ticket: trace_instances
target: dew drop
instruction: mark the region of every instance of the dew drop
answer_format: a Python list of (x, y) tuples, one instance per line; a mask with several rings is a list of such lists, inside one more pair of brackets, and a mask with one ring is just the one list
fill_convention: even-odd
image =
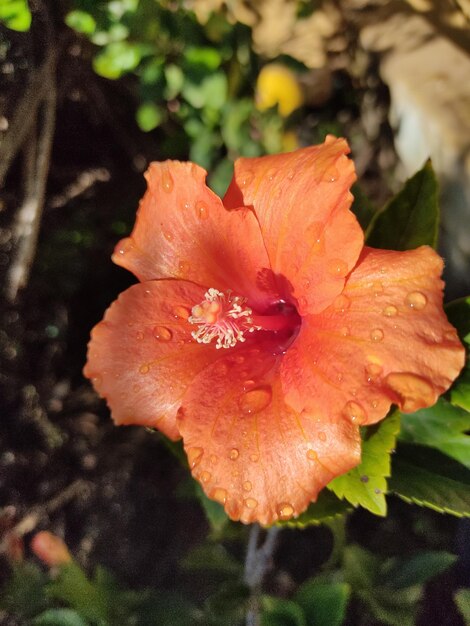
[(232, 449), (231, 450), (229, 456), (231, 460), (235, 460), (238, 459), (239, 455), (239, 450), (235, 448), (234, 448)]
[(96, 375), (91, 378), (93, 385), (96, 387), (100, 385), (101, 385), (102, 381), (102, 377), (98, 375)]
[(380, 364), (372, 362), (367, 364), (365, 369), (368, 376), (368, 380), (370, 383), (374, 379), (379, 376), (383, 373), (383, 368)]
[(204, 471), (200, 473), (200, 478), (202, 482), (206, 483), (210, 481), (212, 477), (211, 473), (207, 471)]
[(150, 370), (150, 368), (148, 364), (144, 364), (140, 366), (139, 371), (140, 374), (147, 374)]
[(344, 278), (348, 273), (348, 267), (347, 263), (340, 259), (333, 259), (328, 265), (328, 272), (333, 276), (340, 278)]
[(190, 468), (194, 468), (201, 460), (204, 453), (203, 449), (199, 447), (195, 447), (193, 448), (189, 448), (187, 452), (188, 461)]
[(256, 499), (252, 498), (248, 498), (244, 500), (244, 502), (245, 506), (249, 509), (254, 509), (257, 507), (258, 503)]
[(240, 398), (239, 403), (240, 408), (243, 414), (253, 414), (261, 411), (266, 408), (270, 404), (272, 397), (272, 389), (268, 386), (263, 386), (244, 392)]
[(318, 435), (319, 440), (323, 442), (325, 442), (327, 439), (327, 437), (325, 433), (323, 432), (319, 432)]
[(130, 251), (135, 248), (135, 245), (132, 238), (129, 238), (131, 237), (123, 239), (120, 243), (118, 250), (117, 248), (117, 253), (122, 256), (123, 256)]
[(174, 184), (173, 183), (173, 179), (169, 171), (165, 170), (162, 174), (162, 186), (164, 190), (168, 193), (170, 193), (173, 189)]
[(324, 249), (324, 241), (323, 234), (325, 226), (322, 222), (318, 221), (313, 221), (306, 229), (305, 238), (310, 244), (310, 253), (318, 255), (322, 253)]
[(344, 413), (351, 421), (362, 425), (365, 421), (367, 416), (365, 411), (362, 406), (358, 403), (354, 401), (350, 401), (346, 403), (344, 409)]
[(389, 305), (384, 308), (382, 312), (384, 316), (389, 317), (393, 317), (397, 315), (398, 314), (398, 310), (396, 306), (393, 305)]
[(323, 174), (322, 179), (323, 181), (332, 183), (336, 181), (337, 180), (339, 176), (339, 172), (335, 165), (332, 165), (327, 168)]
[(433, 386), (425, 379), (412, 373), (404, 372), (395, 372), (387, 375), (384, 382), (401, 398), (401, 407), (404, 412), (413, 412), (421, 408), (434, 404), (436, 397)]
[(252, 462), (258, 462), (259, 460), (259, 456), (256, 454), (251, 454), (249, 457)]
[(204, 220), (205, 220), (209, 217), (208, 209), (207, 205), (203, 202), (199, 200), (196, 204), (196, 215), (199, 219)]
[(212, 498), (221, 504), (225, 504), (225, 503), (227, 499), (227, 492), (225, 489), (221, 488), (216, 488), (212, 495)]
[(344, 294), (339, 294), (334, 301), (333, 306), (336, 310), (343, 312), (349, 308), (351, 304), (351, 301), (349, 297)]
[(184, 209), (188, 210), (190, 208), (190, 204), (187, 202), (185, 202), (184, 205)]
[(211, 464), (216, 465), (218, 461), (218, 457), (214, 454), (210, 456), (210, 460)]
[(139, 341), (144, 339), (144, 333), (142, 331), (138, 331), (136, 334), (136, 339), (139, 340)]
[(174, 238), (173, 234), (171, 232), (167, 231), (163, 231), (163, 234), (165, 238), (168, 242), (172, 242)]
[(155, 326), (153, 330), (153, 336), (159, 341), (163, 342), (167, 342), (171, 340), (173, 335), (171, 330), (163, 326)]
[(456, 339), (456, 335), (454, 331), (452, 330), (447, 330), (449, 331), (445, 331), (443, 336), (444, 340), (449, 341), (455, 341)]
[(290, 169), (287, 173), (287, 175), (286, 176), (288, 180), (292, 180), (294, 178), (295, 172), (293, 169)]
[(178, 306), (173, 309), (173, 313), (176, 318), (184, 319), (188, 319), (190, 315), (190, 311), (185, 307), (181, 306)]
[(273, 180), (276, 174), (276, 170), (274, 169), (270, 169), (269, 171), (268, 169), (267, 176), (268, 180), (271, 181)]
[(137, 383), (133, 385), (133, 390), (136, 394), (141, 389), (141, 385)]
[(178, 266), (178, 270), (180, 274), (186, 274), (189, 272), (190, 268), (190, 263), (187, 261), (181, 260), (183, 261), (179, 261)]
[(255, 385), (256, 384), (255, 381), (250, 379), (243, 382), (243, 389), (246, 391), (252, 389)]
[(317, 454), (313, 449), (309, 449), (307, 452), (307, 458), (310, 460), (314, 461), (318, 459), (318, 455)]
[(245, 481), (243, 484), (243, 489), (248, 492), (252, 490), (252, 483), (249, 481)]
[(384, 337), (384, 333), (383, 332), (380, 328), (375, 328), (377, 329), (373, 329), (370, 333), (370, 339), (374, 342), (378, 342), (382, 341)]
[(418, 291), (415, 291), (408, 294), (405, 299), (405, 304), (409, 307), (416, 310), (422, 310), (426, 306), (427, 302), (427, 297), (422, 293)]
[(250, 170), (247, 170), (243, 175), (241, 179), (241, 186), (244, 187), (250, 184), (254, 177), (254, 173)]
[(289, 503), (282, 503), (278, 505), (278, 514), (280, 519), (282, 520), (286, 520), (290, 519), (293, 515), (294, 514), (294, 510), (293, 506)]
[(346, 327), (342, 327), (340, 331), (340, 334), (344, 337), (348, 336), (350, 334), (350, 330), (349, 328), (345, 326)]

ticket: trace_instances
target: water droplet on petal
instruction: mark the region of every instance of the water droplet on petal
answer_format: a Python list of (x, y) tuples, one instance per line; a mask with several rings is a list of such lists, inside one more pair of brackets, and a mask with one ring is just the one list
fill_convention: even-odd
[(375, 328), (377, 329), (373, 329), (370, 333), (370, 339), (374, 342), (378, 342), (382, 341), (384, 337), (384, 333), (383, 332), (380, 328)]
[(239, 455), (239, 450), (235, 448), (233, 448), (230, 452), (229, 456), (231, 460), (235, 460), (238, 459)]
[(259, 456), (256, 454), (251, 454), (250, 457), (249, 457), (252, 462), (258, 462), (259, 460)]
[(203, 220), (207, 219), (209, 215), (207, 206), (204, 202), (200, 201), (199, 200), (196, 204), (196, 215), (199, 219)]
[(150, 366), (147, 364), (142, 364), (139, 369), (139, 373), (142, 374), (147, 374), (150, 370)]
[(195, 447), (193, 448), (189, 448), (187, 452), (188, 461), (190, 468), (194, 468), (201, 460), (204, 453), (203, 449), (199, 447)]
[(318, 439), (319, 437), (320, 441), (325, 442), (327, 439), (327, 437), (325, 433), (323, 432), (319, 432), (318, 435)]
[(163, 231), (163, 234), (165, 238), (168, 242), (172, 242), (174, 238), (173, 234), (171, 232), (167, 231)]
[(293, 515), (294, 514), (294, 510), (293, 506), (289, 503), (282, 503), (278, 505), (277, 509), (279, 517), (282, 520), (286, 520), (290, 519)]
[(246, 170), (243, 174), (241, 178), (241, 187), (244, 187), (250, 184), (254, 177), (254, 173), (250, 170)]
[(393, 305), (389, 305), (384, 308), (382, 312), (384, 316), (389, 317), (393, 317), (397, 315), (398, 314), (398, 310), (396, 306)]
[(436, 394), (432, 385), (425, 379), (412, 373), (401, 372), (387, 374), (384, 382), (401, 398), (401, 407), (404, 412), (413, 412), (426, 406), (431, 406), (436, 401)]
[(165, 327), (161, 326), (155, 326), (153, 330), (153, 336), (159, 341), (163, 342), (167, 342), (171, 340), (172, 338), (172, 331), (169, 329)]
[(343, 312), (349, 308), (351, 304), (351, 301), (349, 297), (344, 294), (339, 294), (341, 295), (337, 296), (333, 303), (333, 307), (337, 310)]
[(102, 378), (100, 375), (96, 375), (91, 378), (92, 382), (95, 387), (99, 386), (102, 382)]
[(348, 336), (350, 334), (350, 330), (349, 328), (345, 326), (346, 327), (342, 327), (340, 331), (340, 334), (344, 337)]
[(447, 330), (449, 331), (445, 331), (443, 336), (444, 340), (449, 341), (455, 341), (457, 338), (456, 334), (454, 330)]
[(176, 318), (184, 319), (188, 319), (190, 315), (190, 311), (185, 307), (181, 306), (178, 306), (173, 309), (173, 313)]
[(210, 481), (212, 477), (211, 473), (207, 471), (203, 471), (200, 475), (200, 480), (205, 483), (209, 482)]
[(162, 186), (164, 190), (168, 193), (170, 193), (173, 189), (174, 184), (173, 183), (173, 179), (169, 171), (168, 170), (164, 170), (162, 174)]
[(252, 498), (248, 498), (244, 500), (244, 502), (245, 506), (250, 509), (254, 509), (257, 507), (258, 503), (256, 499)]
[(295, 172), (293, 169), (291, 169), (287, 172), (287, 176), (286, 174), (288, 180), (292, 180), (294, 178)]
[(251, 491), (252, 487), (252, 483), (249, 481), (245, 481), (243, 484), (243, 489), (248, 492)]
[(141, 385), (137, 383), (133, 385), (133, 391), (137, 393), (141, 389)]
[(215, 455), (211, 455), (210, 457), (210, 461), (213, 465), (217, 464), (218, 460), (218, 457)]
[(324, 239), (323, 235), (325, 226), (323, 222), (318, 221), (314, 221), (306, 228), (305, 237), (306, 241), (310, 243), (310, 253), (318, 255), (324, 251)]
[(136, 247), (131, 237), (122, 240), (117, 251), (118, 254), (123, 256), (124, 255)]
[(187, 274), (190, 270), (190, 263), (186, 261), (182, 260), (183, 261), (179, 261), (178, 266), (178, 270), (180, 274)]
[(322, 179), (322, 181), (329, 182), (331, 183), (336, 181), (337, 180), (339, 176), (339, 172), (335, 165), (332, 165), (327, 168), (323, 174)]
[(212, 498), (221, 504), (225, 504), (225, 503), (227, 499), (227, 492), (225, 489), (221, 488), (216, 488), (212, 494)]
[(142, 331), (138, 331), (136, 334), (136, 339), (139, 340), (139, 341), (144, 339), (144, 333)]
[(261, 411), (266, 408), (270, 404), (272, 397), (272, 389), (268, 386), (263, 386), (244, 392), (239, 401), (239, 405), (243, 414), (253, 414)]
[(348, 273), (348, 267), (347, 263), (340, 259), (334, 259), (328, 263), (328, 272), (333, 276), (340, 278), (344, 278)]
[(380, 364), (373, 362), (366, 364), (366, 372), (368, 377), (368, 381), (371, 382), (383, 373), (383, 368)]
[(426, 306), (427, 302), (427, 297), (422, 293), (418, 291), (415, 291), (408, 294), (405, 299), (405, 304), (409, 307), (416, 310), (422, 310)]
[(243, 389), (246, 391), (251, 389), (256, 385), (255, 381), (250, 379), (243, 382)]
[(363, 424), (365, 421), (367, 416), (365, 411), (362, 406), (358, 403), (354, 401), (350, 401), (345, 404), (344, 410), (344, 414), (352, 421), (359, 424)]
[(267, 176), (268, 180), (271, 181), (273, 180), (277, 172), (275, 169), (270, 169), (269, 171), (268, 169)]
[(307, 452), (307, 457), (308, 459), (313, 461), (318, 460), (318, 456), (316, 452), (312, 449), (309, 449)]

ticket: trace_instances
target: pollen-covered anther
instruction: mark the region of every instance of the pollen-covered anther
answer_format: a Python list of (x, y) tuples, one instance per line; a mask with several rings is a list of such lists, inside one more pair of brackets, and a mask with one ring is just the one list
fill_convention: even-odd
[(260, 328), (253, 324), (251, 308), (245, 306), (246, 298), (232, 295), (229, 291), (227, 295), (212, 287), (206, 292), (204, 301), (192, 307), (191, 316), (187, 319), (191, 324), (195, 324), (200, 327), (191, 333), (192, 337), (199, 343), (210, 343), (216, 339), (216, 349), (233, 347), (238, 342), (246, 341), (244, 334)]

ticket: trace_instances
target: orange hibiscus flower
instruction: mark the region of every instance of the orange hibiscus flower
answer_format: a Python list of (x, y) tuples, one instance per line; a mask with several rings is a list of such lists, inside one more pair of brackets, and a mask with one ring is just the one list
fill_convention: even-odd
[(464, 363), (464, 351), (442, 308), (442, 259), (428, 246), (401, 253), (364, 247), (364, 235), (350, 208), (352, 197), (349, 191), (355, 175), (346, 140), (328, 137), (324, 144), (285, 154), (236, 161), (234, 177), (223, 202), (205, 185), (206, 172), (195, 164), (170, 161), (152, 164), (146, 174), (148, 184), (132, 235), (118, 243), (112, 260), (133, 272), (140, 281), (119, 296), (93, 331), (85, 373), (110, 406), (115, 424), (139, 424), (156, 428), (174, 440), (182, 437), (192, 473), (209, 497), (222, 503), (231, 519), (267, 525), (300, 514), (327, 483), (361, 462), (359, 426), (381, 421), (393, 402), (406, 412), (432, 405), (457, 376)]

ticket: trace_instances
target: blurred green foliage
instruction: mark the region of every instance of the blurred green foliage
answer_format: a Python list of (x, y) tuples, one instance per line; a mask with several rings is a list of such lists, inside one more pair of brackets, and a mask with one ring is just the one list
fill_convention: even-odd
[(6, 27), (19, 32), (25, 32), (29, 30), (32, 18), (27, 0), (0, 0), (0, 24), (4, 24)]

